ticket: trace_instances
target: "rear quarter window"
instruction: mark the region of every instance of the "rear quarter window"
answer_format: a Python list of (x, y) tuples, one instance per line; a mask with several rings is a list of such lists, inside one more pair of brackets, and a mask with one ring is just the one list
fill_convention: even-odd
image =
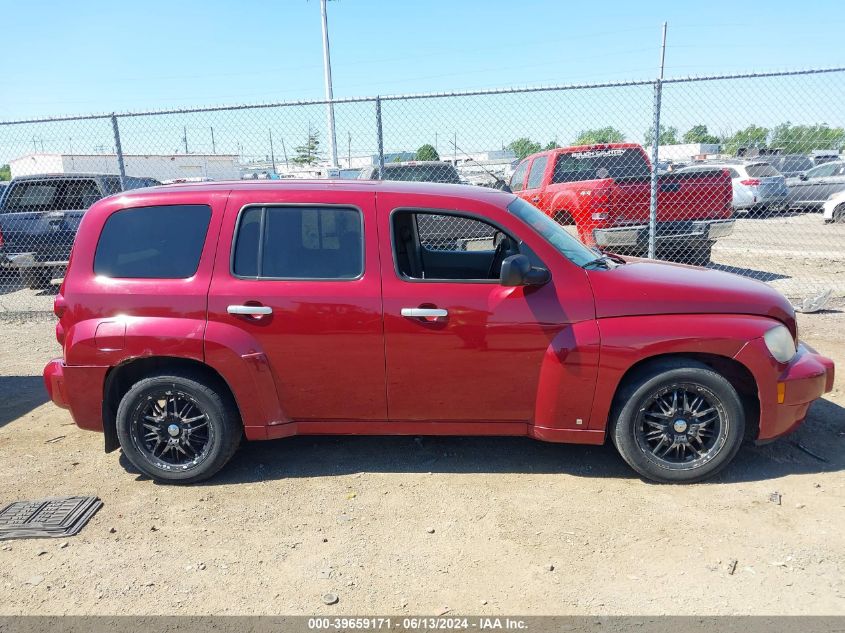
[(94, 258), (94, 271), (96, 275), (114, 278), (182, 279), (193, 276), (197, 271), (211, 216), (211, 208), (206, 205), (165, 205), (124, 209), (111, 214), (107, 219), (100, 236)]

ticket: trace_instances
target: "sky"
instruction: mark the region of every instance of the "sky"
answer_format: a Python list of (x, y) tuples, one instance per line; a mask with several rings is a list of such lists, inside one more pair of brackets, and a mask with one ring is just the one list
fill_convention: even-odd
[[(504, 2), (489, 0), (334, 0), (328, 3), (335, 97), (343, 97), (654, 78), (658, 70), (661, 24), (667, 20), (666, 76), (845, 66), (845, 2), (837, 1), (658, 2), (527, 0)], [(5, 60), (0, 101), (0, 120), (76, 114), (322, 98), (323, 90), (320, 8), (318, 0), (209, 0), (81, 1), (77, 2), (0, 0)], [(593, 123), (578, 117), (616, 98), (609, 94), (571, 104), (573, 113), (566, 125), (536, 127), (536, 134), (556, 137)], [(711, 126), (730, 126), (757, 115), (738, 94), (730, 117), (714, 105), (698, 117), (711, 116)], [(695, 86), (675, 102), (679, 126), (699, 122), (683, 115), (683, 106), (712, 98), (719, 90)], [(636, 114), (623, 113), (632, 128), (641, 128), (649, 110), (640, 106), (646, 92), (623, 95), (625, 101), (635, 101)], [(748, 89), (765, 92), (770, 104), (761, 105), (761, 118), (777, 118), (774, 83)], [(806, 103), (824, 120), (843, 116), (841, 103), (823, 110), (817, 96)], [(465, 116), (450, 127), (462, 127), (480, 105), (467, 103)], [(188, 122), (189, 129), (213, 127), (219, 118)], [(220, 142), (242, 145), (232, 134), (219, 130)], [(313, 125), (324, 125), (320, 113), (301, 117)], [(435, 125), (421, 124), (420, 138), (436, 133)], [(836, 98), (845, 90), (845, 75), (837, 75)], [(196, 147), (211, 147), (204, 132)], [(532, 108), (546, 108), (546, 101), (538, 97)], [(445, 126), (438, 132), (446, 137), (453, 132)], [(797, 107), (783, 115), (796, 119)], [(493, 142), (478, 136), (472, 144)], [(167, 128), (182, 127), (169, 120)]]

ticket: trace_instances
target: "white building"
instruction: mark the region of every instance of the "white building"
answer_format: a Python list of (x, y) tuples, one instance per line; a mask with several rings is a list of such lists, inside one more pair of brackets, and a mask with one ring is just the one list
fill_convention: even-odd
[[(221, 154), (173, 154), (169, 155), (149, 154), (123, 154), (126, 176), (149, 177), (161, 181), (210, 179), (215, 180), (239, 179), (240, 175), (237, 155)], [(66, 174), (79, 173), (120, 174), (116, 154), (56, 154), (40, 153), (27, 155), (9, 161), (11, 177), (39, 174)]]
[[(695, 143), (689, 143), (685, 144), (663, 145), (658, 146), (658, 155), (660, 161), (676, 161), (687, 162), (697, 158), (719, 154), (721, 147), (719, 144)], [(651, 148), (646, 146), (646, 152), (651, 156)]]

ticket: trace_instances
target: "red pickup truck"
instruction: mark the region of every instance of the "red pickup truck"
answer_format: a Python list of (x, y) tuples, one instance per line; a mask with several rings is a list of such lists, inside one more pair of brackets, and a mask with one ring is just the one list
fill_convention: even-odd
[[(527, 156), (517, 167), (510, 181), (511, 190), (543, 211), (561, 224), (574, 224), (583, 243), (622, 254), (641, 256), (648, 252), (651, 164), (643, 148), (636, 144), (618, 143), (559, 148)], [(656, 244), (658, 258), (701, 265), (708, 264), (714, 240), (732, 233), (732, 184), (728, 173), (713, 170), (706, 173), (685, 173), (661, 174), (658, 179), (657, 233)]]

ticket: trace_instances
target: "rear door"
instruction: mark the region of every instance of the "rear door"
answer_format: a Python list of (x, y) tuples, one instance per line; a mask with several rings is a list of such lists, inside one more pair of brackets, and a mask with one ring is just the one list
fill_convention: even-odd
[(341, 192), (268, 188), (261, 190), (232, 192), (226, 210), (208, 303), (209, 328), (216, 322), (239, 330), (268, 358), (285, 417), (295, 421), (323, 421), (386, 420), (385, 371), (378, 244), (373, 192)]

